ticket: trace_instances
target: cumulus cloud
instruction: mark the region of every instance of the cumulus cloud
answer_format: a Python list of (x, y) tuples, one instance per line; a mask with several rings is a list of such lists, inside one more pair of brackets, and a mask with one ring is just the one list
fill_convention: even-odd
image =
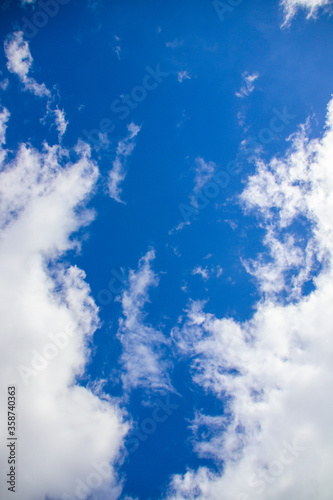
[(19, 31), (14, 33), (8, 37), (4, 44), (5, 54), (7, 58), (7, 69), (12, 73), (16, 74), (24, 85), (24, 90), (29, 90), (38, 97), (46, 96), (50, 97), (51, 93), (44, 84), (39, 84), (32, 78), (28, 76), (32, 65), (33, 59), (31, 55), (28, 43), (23, 40), (23, 32)]
[[(99, 499), (98, 490), (109, 498), (119, 497), (119, 486), (114, 468), (128, 427), (117, 404), (109, 399), (99, 397), (78, 382), (90, 357), (89, 344), (99, 324), (97, 308), (92, 298), (83, 270), (65, 263), (63, 258), (68, 250), (78, 246), (77, 231), (92, 220), (94, 213), (84, 207), (94, 190), (99, 173), (96, 165), (91, 159), (89, 146), (81, 141), (76, 146), (77, 162), (66, 166), (63, 159), (70, 152), (57, 145), (50, 147), (46, 142), (40, 151), (27, 144), (21, 144), (13, 157), (5, 148), (6, 123), (11, 121), (9, 111), (3, 108), (0, 114), (1, 169), (0, 178), (0, 270), (1, 356), (0, 368), (1, 392), (6, 399), (7, 387), (15, 385), (17, 389), (18, 452), (19, 488), (14, 496), (19, 500), (32, 500), (48, 498), (67, 500), (82, 492), (82, 480), (86, 484), (84, 498), (90, 494), (92, 481), (98, 474), (98, 488), (93, 490)], [(29, 70), (22, 54), (30, 56), (23, 45), (21, 56), (17, 59), (9, 58), (13, 67), (25, 78)], [(1, 471), (8, 472), (7, 447), (2, 447), (0, 454)], [(6, 441), (7, 429), (4, 412), (0, 417), (2, 442)], [(6, 482), (1, 482), (0, 495), (2, 499), (11, 498)], [(47, 449), (47, 460), (43, 459)]]
[[(309, 141), (303, 129), (294, 136), (292, 148), (283, 159), (274, 159), (267, 164), (258, 161), (256, 173), (251, 177), (243, 194), (243, 201), (250, 210), (255, 210), (267, 232), (267, 246), (277, 253), (276, 262), (283, 269), (293, 266), (300, 269), (304, 266), (295, 241), (289, 239), (295, 236), (295, 222), (302, 216), (308, 223), (307, 240), (316, 246), (317, 257), (324, 260), (321, 270), (314, 277), (314, 290), (306, 296), (302, 294), (297, 300), (282, 302), (276, 297), (263, 295), (251, 320), (240, 323), (232, 319), (219, 319), (204, 311), (204, 303), (190, 302), (184, 322), (173, 330), (173, 337), (179, 349), (192, 358), (192, 374), (194, 382), (221, 401), (225, 409), (222, 415), (196, 414), (192, 424), (196, 452), (202, 457), (214, 458), (220, 473), (204, 467), (173, 477), (169, 499), (197, 498), (235, 500), (251, 500), (260, 496), (268, 500), (292, 500), (296, 498), (317, 498), (331, 500), (333, 491), (332, 471), (333, 443), (331, 394), (333, 389), (333, 342), (332, 335), (333, 311), (331, 306), (333, 298), (333, 228), (331, 215), (333, 210), (333, 100), (329, 103), (326, 130), (321, 139)], [(276, 276), (268, 276), (267, 281), (276, 280)]]
[(258, 73), (249, 74), (248, 72), (244, 72), (242, 76), (244, 83), (239, 91), (236, 92), (235, 95), (240, 98), (244, 98), (250, 95), (253, 91), (255, 87), (254, 86), (254, 82), (258, 79), (259, 75)]
[(112, 168), (109, 172), (108, 179), (108, 184), (109, 194), (111, 198), (120, 203), (124, 203), (121, 199), (121, 195), (122, 191), (121, 184), (126, 177), (127, 172), (126, 169), (126, 162), (127, 158), (131, 155), (134, 149), (136, 144), (134, 139), (141, 130), (141, 126), (135, 125), (132, 121), (128, 126), (129, 135), (124, 139), (119, 142), (117, 147), (115, 160), (113, 161)]
[(284, 10), (285, 18), (284, 25), (288, 25), (291, 20), (295, 15), (298, 9), (303, 8), (301, 9), (307, 10), (307, 17), (309, 18), (315, 16), (320, 8), (326, 7), (330, 7), (332, 4), (332, 0), (281, 0), (281, 4)]
[(158, 277), (151, 268), (151, 264), (155, 257), (155, 250), (149, 250), (145, 256), (140, 259), (137, 271), (130, 270), (128, 288), (122, 293), (121, 302), (124, 317), (120, 319), (119, 324), (118, 337), (122, 343), (123, 351), (121, 358), (123, 368), (122, 379), (125, 391), (129, 391), (134, 388), (141, 387), (152, 390), (165, 392), (172, 389), (168, 374), (168, 365), (163, 359), (163, 354), (168, 342), (162, 333), (145, 322), (144, 306), (149, 301), (148, 288), (158, 285)]

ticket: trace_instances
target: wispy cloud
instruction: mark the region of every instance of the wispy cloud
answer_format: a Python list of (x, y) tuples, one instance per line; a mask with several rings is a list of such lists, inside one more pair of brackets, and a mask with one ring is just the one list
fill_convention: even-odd
[[(286, 292), (292, 298), (297, 298), (302, 295), (304, 284), (308, 281), (325, 257), (325, 251), (318, 246), (319, 242), (316, 236), (316, 225), (310, 207), (318, 203), (315, 197), (320, 196), (319, 190), (314, 190), (313, 185), (320, 186), (320, 179), (316, 179), (315, 172), (319, 172), (318, 167), (311, 169), (312, 158), (317, 146), (313, 141), (307, 147), (306, 127), (302, 126), (293, 138), (293, 146), (287, 159), (281, 160), (274, 158), (267, 164), (257, 159), (257, 172), (249, 178), (247, 186), (243, 192), (240, 199), (245, 210), (254, 213), (269, 224), (264, 241), (270, 255), (260, 255), (255, 261), (245, 262), (246, 269), (257, 278), (261, 291), (271, 298), (278, 296), (282, 292)], [(298, 231), (287, 231), (291, 226), (296, 224), (300, 217), (304, 217), (307, 221), (306, 225), (308, 236), (306, 240)]]
[(114, 50), (114, 51), (117, 56), (118, 60), (120, 60), (121, 48), (118, 44), (117, 46), (115, 46), (113, 50)]
[(183, 81), (187, 79), (191, 79), (191, 76), (187, 70), (183, 70), (178, 72), (177, 75), (178, 82), (182, 83)]
[[(200, 194), (201, 190), (208, 182), (213, 176), (216, 171), (216, 164), (213, 162), (207, 162), (201, 157), (197, 157), (195, 160), (194, 170), (195, 170), (194, 184), (192, 193), (190, 195), (190, 208), (193, 212), (197, 211), (198, 201), (198, 194)], [(190, 225), (192, 223), (189, 221), (180, 221), (176, 226), (169, 230), (168, 234), (171, 235), (182, 230), (185, 227)]]
[(0, 88), (5, 91), (6, 90), (7, 90), (9, 83), (9, 82), (8, 78), (6, 78), (1, 81), (0, 82)]
[(206, 162), (202, 157), (197, 157), (195, 161), (195, 168), (194, 189), (193, 187), (194, 192), (200, 191), (203, 187), (212, 177), (216, 170), (216, 164), (213, 162)]
[(120, 38), (116, 35), (114, 35), (114, 38), (116, 42), (116, 44), (113, 48), (113, 50), (117, 56), (118, 60), (120, 60), (121, 50), (122, 50), (119, 41), (120, 43)]
[(185, 227), (191, 224), (190, 222), (186, 221), (181, 221), (181, 222), (170, 230), (168, 231), (168, 235), (170, 236), (180, 231)]
[(0, 146), (2, 146), (6, 141), (6, 135), (5, 137), (7, 127), (6, 123), (8, 122), (10, 115), (9, 111), (5, 108), (2, 108), (2, 110), (0, 113)]
[(331, 8), (332, 6), (332, 0), (281, 0), (281, 4), (284, 10), (285, 18), (283, 25), (284, 26), (288, 25), (292, 19), (295, 15), (298, 9), (302, 8), (308, 11), (307, 18), (315, 17), (319, 9), (324, 7)]
[(8, 37), (4, 44), (5, 54), (7, 58), (7, 67), (10, 72), (16, 74), (24, 85), (24, 89), (30, 91), (37, 96), (41, 97), (45, 96), (50, 97), (51, 93), (44, 84), (39, 84), (32, 78), (28, 76), (32, 65), (33, 59), (31, 55), (28, 43), (23, 40), (23, 32), (19, 31), (19, 32), (14, 33)]
[(182, 40), (175, 39), (174, 41), (170, 42), (166, 42), (166, 47), (173, 49), (177, 48), (183, 45), (184, 41)]
[(244, 72), (242, 76), (244, 83), (240, 89), (240, 90), (235, 93), (236, 96), (240, 98), (244, 98), (250, 95), (253, 91), (255, 87), (254, 86), (254, 82), (258, 79), (259, 75), (258, 73), (249, 74), (248, 72)]
[(216, 276), (218, 278), (222, 275), (223, 271), (222, 267), (219, 265), (215, 266), (204, 266), (206, 267), (199, 266), (195, 267), (192, 271), (192, 275), (197, 275), (201, 276), (204, 281), (206, 281), (212, 277)]
[(117, 147), (115, 160), (113, 161), (112, 168), (109, 172), (108, 179), (108, 184), (109, 194), (111, 198), (120, 203), (124, 203), (121, 199), (121, 195), (122, 191), (121, 184), (126, 177), (127, 173), (126, 166), (126, 162), (127, 158), (131, 155), (134, 149), (136, 144), (134, 140), (137, 135), (141, 130), (141, 126), (135, 125), (134, 123), (130, 123), (128, 126), (129, 135), (124, 139), (119, 142)]
[(207, 267), (207, 266), (204, 268), (200, 267), (202, 266), (198, 266), (192, 270), (192, 275), (199, 275), (204, 279), (202, 280), (207, 281), (209, 278), (209, 271)]
[(7, 152), (3, 147), (3, 146), (6, 142), (6, 135), (7, 123), (9, 119), (10, 115), (9, 111), (5, 108), (2, 108), (2, 109), (0, 113), (0, 162), (3, 162)]
[(137, 271), (130, 270), (128, 288), (122, 293), (121, 302), (124, 318), (120, 319), (119, 324), (118, 337), (122, 343), (123, 351), (121, 358), (123, 368), (122, 379), (125, 391), (129, 391), (138, 387), (150, 390), (163, 392), (172, 388), (168, 373), (168, 363), (163, 360), (163, 352), (168, 342), (162, 333), (145, 322), (146, 315), (144, 311), (145, 304), (149, 301), (149, 288), (158, 285), (158, 278), (150, 266), (155, 258), (155, 250), (149, 250), (145, 256), (140, 259)]
[(64, 110), (59, 110), (61, 109), (57, 108), (52, 112), (54, 112), (56, 125), (57, 129), (59, 133), (59, 139), (63, 136), (66, 131), (68, 123), (65, 118), (65, 114)]

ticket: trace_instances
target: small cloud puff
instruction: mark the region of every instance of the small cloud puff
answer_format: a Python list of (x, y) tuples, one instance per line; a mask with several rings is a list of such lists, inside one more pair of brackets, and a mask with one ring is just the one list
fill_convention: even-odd
[(203, 187), (212, 177), (216, 170), (216, 164), (213, 162), (206, 162), (202, 157), (197, 157), (195, 161), (195, 169), (196, 173), (194, 181), (195, 185), (194, 186), (194, 192), (200, 191)]
[(191, 79), (191, 75), (187, 72), (189, 71), (183, 70), (185, 71), (179, 71), (177, 75), (178, 82), (181, 83), (185, 80), (187, 79)]
[(192, 275), (200, 275), (204, 281), (207, 281), (209, 278), (209, 271), (207, 267), (207, 266), (204, 268), (200, 267), (202, 266), (198, 266), (192, 270)]
[(218, 278), (222, 275), (223, 271), (222, 267), (219, 265), (215, 266), (217, 267), (211, 266), (209, 269), (206, 265), (204, 268), (202, 266), (198, 266), (193, 269), (191, 274), (194, 275), (200, 275), (204, 281), (206, 281), (215, 275)]
[(239, 91), (235, 93), (236, 96), (240, 98), (244, 98), (248, 96), (253, 92), (254, 88), (254, 81), (258, 80), (259, 74), (260, 73), (256, 73), (250, 74), (248, 72), (244, 72), (242, 76), (244, 83)]
[(55, 116), (55, 120), (58, 132), (59, 132), (59, 139), (63, 136), (67, 128), (68, 122), (65, 118), (65, 114), (64, 111), (57, 108), (53, 111)]
[(8, 78), (6, 78), (0, 82), (0, 88), (5, 91), (6, 90), (7, 90), (9, 83), (9, 82)]

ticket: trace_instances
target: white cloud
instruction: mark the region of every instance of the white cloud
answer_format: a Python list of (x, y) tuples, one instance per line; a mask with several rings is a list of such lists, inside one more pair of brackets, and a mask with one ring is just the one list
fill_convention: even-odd
[(223, 268), (219, 265), (217, 265), (215, 270), (217, 278), (219, 278), (223, 273)]
[(198, 266), (192, 270), (192, 275), (200, 275), (204, 281), (206, 281), (208, 280), (210, 276), (209, 271), (207, 267), (207, 266), (204, 268), (200, 267), (202, 266)]
[(283, 237), (271, 228), (265, 237), (264, 242), (268, 249), (269, 253), (269, 257), (265, 256), (261, 256), (256, 260), (244, 263), (246, 270), (258, 280), (259, 287), (262, 293), (268, 298), (273, 300), (282, 292), (287, 292), (289, 299), (293, 299), (301, 297), (304, 284), (309, 280), (312, 271), (316, 263), (316, 255), (318, 250), (314, 240), (310, 239), (304, 249), (296, 240), (294, 236), (290, 235)]
[(212, 177), (216, 170), (216, 164), (213, 162), (206, 162), (202, 157), (197, 157), (195, 161), (195, 171), (196, 173), (194, 181), (195, 185), (194, 186), (194, 192), (200, 191), (203, 187)]
[(59, 110), (61, 109), (56, 108), (53, 112), (55, 116), (55, 120), (57, 129), (59, 133), (59, 141), (62, 136), (63, 136), (66, 131), (68, 123), (65, 118), (65, 114), (64, 110)]
[(7, 126), (6, 124), (9, 119), (10, 115), (9, 111), (5, 108), (4, 107), (0, 113), (0, 161), (1, 163), (4, 159), (6, 155), (6, 150), (4, 150), (2, 146), (4, 145), (6, 141), (6, 136), (5, 138)]
[(44, 84), (39, 84), (32, 78), (28, 76), (32, 65), (33, 59), (31, 55), (28, 43), (23, 40), (23, 32), (19, 31), (14, 33), (8, 37), (4, 44), (5, 54), (8, 60), (7, 67), (10, 72), (16, 74), (24, 85), (24, 89), (30, 91), (38, 97), (46, 96), (50, 97), (51, 94)]
[(189, 221), (181, 221), (174, 227), (170, 230), (168, 231), (168, 235), (170, 236), (179, 231), (183, 229), (187, 226), (191, 224)]
[[(203, 311), (204, 303), (192, 302), (182, 325), (173, 330), (173, 336), (180, 350), (192, 357), (193, 381), (222, 402), (226, 411), (218, 417), (197, 412), (192, 425), (196, 451), (200, 456), (213, 458), (224, 467), (220, 474), (203, 468), (173, 477), (171, 499), (197, 498), (235, 500), (251, 500), (262, 496), (266, 500), (292, 500), (296, 498), (330, 500), (333, 493), (332, 467), (333, 443), (331, 394), (333, 390), (333, 343), (332, 334), (333, 314), (333, 225), (332, 221), (333, 205), (333, 99), (328, 106), (327, 130), (320, 140), (308, 140), (303, 129), (293, 137), (293, 146), (284, 159), (274, 159), (267, 165), (258, 161), (256, 173), (250, 179), (243, 195), (245, 206), (257, 211), (267, 232), (266, 245), (274, 252), (277, 265), (284, 269), (290, 266), (303, 267), (296, 242), (288, 239), (294, 237), (294, 225), (300, 216), (307, 219), (309, 228), (308, 242), (313, 242), (324, 267), (314, 281), (315, 290), (310, 293), (284, 305), (272, 297), (262, 298), (252, 319), (239, 323), (232, 319), (219, 319)], [(267, 282), (277, 279), (274, 275), (267, 278)]]
[[(189, 197), (190, 197), (190, 210), (196, 211), (198, 207), (198, 199), (200, 196), (202, 188), (208, 183), (213, 176), (216, 170), (216, 164), (213, 162), (206, 162), (202, 157), (197, 157), (195, 160), (195, 173), (193, 190)], [(174, 227), (168, 231), (169, 236), (175, 233), (184, 229), (184, 227), (191, 225), (191, 221), (185, 220), (187, 221), (181, 221)]]
[[(119, 44), (115, 45), (113, 49), (115, 53), (117, 56), (118, 60), (120, 60), (121, 51), (122, 51), (120, 44), (118, 43)], [(116, 35), (114, 35), (114, 38), (116, 42), (120, 42), (120, 37), (119, 37)]]
[(6, 141), (5, 135), (6, 133), (7, 126), (6, 124), (9, 119), (10, 115), (9, 111), (5, 108), (4, 107), (0, 113), (0, 146), (4, 145)]
[(114, 51), (117, 56), (118, 60), (120, 60), (121, 48), (118, 44), (117, 46), (115, 46), (113, 50), (114, 50)]
[(5, 53), (8, 60), (7, 65), (8, 70), (13, 73), (17, 74), (22, 81), (26, 78), (30, 70), (33, 59), (30, 52), (28, 44), (26, 41), (23, 41), (23, 32), (15, 32), (10, 38), (5, 41)]
[[(24, 85), (23, 90), (31, 91), (33, 94), (39, 97), (48, 97), (46, 105), (47, 112), (46, 115), (53, 115), (54, 121), (59, 134), (59, 141), (65, 132), (68, 124), (65, 118), (65, 112), (57, 107), (53, 110), (51, 106), (54, 97), (44, 84), (39, 84), (32, 78), (28, 76), (32, 66), (33, 60), (29, 47), (28, 42), (24, 41), (22, 32), (16, 32), (7, 38), (4, 44), (4, 49), (7, 59), (7, 69), (12, 73), (16, 74)], [(5, 90), (9, 84), (8, 79), (5, 79), (0, 85)]]
[[(196, 208), (198, 206), (198, 202), (197, 197), (200, 192), (207, 182), (208, 183), (213, 176), (216, 170), (216, 164), (213, 162), (206, 162), (202, 157), (197, 157), (195, 161), (195, 174), (193, 191), (190, 197), (191, 201), (191, 205)], [(182, 223), (179, 224), (179, 229), (182, 229)]]
[(133, 140), (141, 130), (141, 126), (137, 126), (133, 122), (128, 125), (129, 134), (126, 139), (119, 141), (116, 152), (116, 157), (112, 165), (112, 169), (109, 171), (108, 182), (109, 196), (119, 203), (124, 203), (121, 199), (122, 190), (120, 185), (126, 177), (127, 172), (126, 169), (126, 160), (132, 153), (136, 144), (134, 140)]
[[(257, 160), (257, 172), (249, 178), (247, 186), (241, 196), (241, 200), (246, 210), (254, 212), (269, 225), (264, 241), (269, 250), (269, 259), (261, 257), (254, 263), (246, 264), (248, 270), (258, 279), (261, 290), (271, 298), (276, 294), (284, 290), (288, 292), (291, 298), (301, 297), (303, 286), (319, 263), (324, 261), (327, 251), (321, 245), (317, 233), (316, 219), (312, 207), (318, 194), (319, 187), (323, 190), (322, 180), (315, 176), (323, 174), (317, 165), (319, 156), (319, 143), (315, 141), (308, 141), (306, 134), (306, 127), (302, 126), (297, 134), (293, 136), (293, 145), (288, 157), (284, 160), (274, 158), (267, 164)], [(308, 227), (309, 236), (305, 242), (303, 236), (296, 232), (287, 231), (293, 224), (300, 220), (301, 216), (308, 222), (303, 227)], [(328, 136), (324, 137), (325, 142)]]
[(7, 90), (9, 83), (9, 82), (8, 78), (6, 78), (0, 82), (0, 88), (5, 91), (6, 90)]
[(167, 340), (162, 333), (144, 322), (145, 317), (144, 306), (149, 300), (148, 292), (149, 288), (158, 284), (158, 278), (151, 268), (151, 263), (155, 257), (155, 250), (149, 250), (145, 256), (140, 259), (137, 271), (130, 270), (129, 277), (129, 287), (122, 293), (121, 301), (124, 318), (119, 319), (118, 337), (123, 345), (123, 352), (121, 359), (123, 367), (122, 380), (125, 391), (129, 391), (134, 388), (141, 387), (151, 390), (164, 391), (172, 389), (168, 374), (168, 364), (162, 360), (163, 351), (167, 345)]
[[(17, 500), (32, 500), (48, 498), (67, 498), (62, 495), (74, 495), (79, 481), (90, 477), (97, 464), (103, 467), (105, 477), (100, 491), (109, 491), (108, 498), (115, 498), (119, 489), (113, 465), (118, 459), (124, 436), (128, 427), (123, 421), (122, 413), (115, 402), (101, 399), (88, 389), (77, 383), (77, 378), (83, 374), (89, 357), (88, 343), (98, 326), (97, 308), (92, 298), (82, 270), (57, 260), (77, 245), (73, 235), (92, 220), (94, 214), (84, 208), (95, 187), (98, 176), (97, 165), (91, 160), (89, 146), (81, 142), (77, 146), (78, 162), (64, 167), (62, 159), (69, 152), (57, 145), (50, 147), (45, 143), (43, 150), (39, 151), (26, 144), (21, 144), (12, 160), (5, 150), (1, 160), (0, 187), (0, 312), (1, 316), (0, 357), (1, 392), (6, 399), (7, 387), (15, 384), (17, 388), (18, 454)], [(5, 124), (9, 118), (9, 112), (3, 109), (0, 115), (0, 141), (5, 144)], [(7, 448), (2, 447), (0, 454), (1, 470), (8, 473)], [(4, 443), (7, 436), (6, 415), (2, 412), (0, 419), (1, 438)], [(6, 482), (1, 481), (0, 496), (4, 499), (11, 498)], [(24, 76), (27, 68), (18, 63), (19, 70)], [(47, 460), (43, 459), (47, 449)]]
[(204, 260), (207, 260), (211, 258), (212, 256), (213, 258), (213, 254), (209, 252), (204, 258)]
[(288, 25), (290, 21), (295, 15), (298, 9), (302, 8), (308, 11), (307, 17), (309, 18), (315, 16), (320, 8), (332, 6), (332, 0), (281, 0), (281, 4), (284, 8), (285, 18), (284, 25)]
[(244, 80), (244, 84), (239, 91), (235, 93), (236, 96), (240, 98), (244, 98), (250, 95), (253, 91), (255, 87), (254, 86), (254, 82), (258, 79), (259, 75), (258, 73), (249, 74), (248, 72), (244, 72), (242, 76), (243, 80)]
[(177, 74), (177, 78), (180, 83), (181, 83), (186, 79), (191, 79), (191, 75), (185, 70), (181, 71), (180, 70)]

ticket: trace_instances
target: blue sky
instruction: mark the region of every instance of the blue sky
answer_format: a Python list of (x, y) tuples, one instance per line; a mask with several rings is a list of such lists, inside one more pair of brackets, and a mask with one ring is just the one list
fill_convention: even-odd
[[(250, 0), (168, 2), (100, 0), (4, 0), (0, 6), (0, 125), (1, 297), (2, 395), (12, 383), (18, 388), (18, 471), (15, 496), (18, 500), (115, 499), (130, 500), (203, 498), (225, 500), (332, 499), (331, 463), (333, 439), (330, 423), (332, 410), (327, 403), (332, 387), (332, 220), (333, 69), (332, 0)], [(6, 484), (1, 484), (1, 498), (13, 498)], [(6, 449), (0, 453), (4, 471), (8, 468)], [(0, 428), (6, 440), (4, 419)]]

